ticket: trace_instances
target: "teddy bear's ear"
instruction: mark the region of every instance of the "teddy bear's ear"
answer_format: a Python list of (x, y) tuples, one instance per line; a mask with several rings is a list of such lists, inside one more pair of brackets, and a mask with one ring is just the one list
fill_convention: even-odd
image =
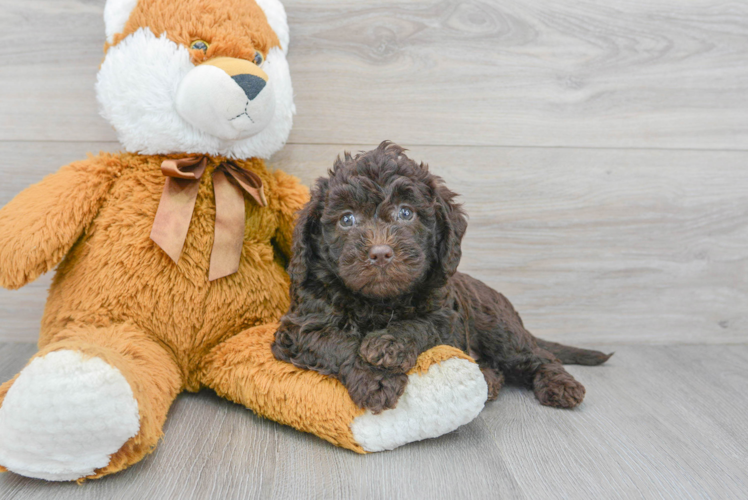
[(278, 0), (256, 0), (257, 4), (264, 12), (271, 28), (277, 36), (280, 42), (283, 53), (287, 55), (289, 42), (289, 31), (286, 14), (283, 4)]
[(132, 12), (137, 4), (137, 0), (107, 0), (104, 9), (105, 30), (107, 42), (112, 43), (115, 35), (123, 31), (126, 24)]

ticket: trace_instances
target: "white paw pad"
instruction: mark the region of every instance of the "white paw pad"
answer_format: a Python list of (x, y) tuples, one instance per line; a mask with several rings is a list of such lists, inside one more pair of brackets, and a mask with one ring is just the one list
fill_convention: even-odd
[(98, 357), (86, 357), (75, 351), (60, 350), (33, 360), (21, 373), (8, 392), (0, 410), (0, 464), (19, 475), (49, 480), (75, 480), (92, 474), (109, 463), (111, 455), (118, 451), (127, 440), (136, 435), (139, 429), (138, 405), (129, 384), (119, 371)]
[(408, 384), (396, 407), (376, 415), (368, 411), (355, 419), (351, 426), (354, 438), (366, 451), (373, 452), (393, 449), (407, 443), (435, 437), (448, 433), (473, 420), (482, 410), (487, 399), (488, 388), (483, 375), (477, 364), (463, 359), (454, 358), (430, 366), (427, 372), (421, 375), (410, 375)]

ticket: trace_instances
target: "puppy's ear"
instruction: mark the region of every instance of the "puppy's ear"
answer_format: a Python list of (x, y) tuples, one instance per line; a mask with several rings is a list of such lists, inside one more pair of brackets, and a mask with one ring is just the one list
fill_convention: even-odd
[(464, 212), (459, 204), (455, 203), (454, 199), (457, 195), (440, 183), (436, 190), (436, 217), (437, 221), (436, 238), (437, 257), (439, 266), (444, 279), (451, 277), (456, 271), (461, 259), (461, 242), (467, 228), (467, 220)]
[(311, 194), (311, 199), (298, 213), (293, 235), (292, 250), (292, 256), (289, 263), (288, 270), (292, 283), (292, 290), (302, 285), (307, 278), (315, 253), (313, 238), (320, 233), (319, 227), (321, 214), (324, 206), (324, 201), (328, 186), (328, 180), (320, 177), (316, 182)]

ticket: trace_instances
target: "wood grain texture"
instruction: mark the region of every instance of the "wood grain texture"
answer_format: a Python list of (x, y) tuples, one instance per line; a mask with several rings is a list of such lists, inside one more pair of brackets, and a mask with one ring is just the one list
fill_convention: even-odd
[(714, 148), (745, 149), (748, 145), (748, 33), (748, 5), (729, 1), (708, 0), (683, 3), (673, 0), (599, 2), (571, 0), (495, 1), (425, 0), (404, 3), (396, 0), (370, 2), (327, 0), (323, 2), (289, 2), (293, 41), (291, 65), (295, 77), (299, 114), (291, 141), (307, 143), (350, 143), (378, 141), (386, 137), (408, 144)]
[[(377, 142), (387, 137), (403, 143), (424, 144), (747, 149), (748, 141), (748, 4), (726, 0), (672, 0), (601, 2), (572, 0), (490, 1), (431, 0), (362, 2), (354, 0), (286, 0), (292, 35), (290, 61), (299, 111), (290, 142), (344, 144)], [(0, 140), (39, 140), (114, 141), (114, 130), (98, 116), (93, 87), (104, 40), (102, 16), (104, 0), (1, 0), (0, 17), (2, 32), (0, 84), (4, 90), (0, 98)]]
[(18, 139), (23, 140), (117, 140), (110, 125), (99, 116), (94, 90), (97, 70), (103, 56), (104, 31), (103, 12), (104, 0), (27, 0), (20, 2), (0, 0), (0, 23), (3, 42), (0, 46), (0, 84), (4, 90), (0, 98), (0, 140)]
[(570, 371), (587, 386), (588, 395), (579, 411), (559, 412), (533, 405), (525, 392), (508, 391), (481, 414), (481, 421), (501, 450), (512, 473), (527, 498), (699, 498), (732, 499), (744, 498), (748, 482), (748, 432), (743, 424), (748, 405), (743, 389), (748, 379), (746, 365), (748, 346), (666, 346), (657, 348), (635, 347), (618, 348), (610, 363), (596, 369), (571, 367)]
[[(412, 147), (410, 157), (427, 162), (461, 197), (471, 218), (460, 268), (508, 295), (535, 335), (565, 342), (719, 343), (748, 341), (748, 153), (738, 152), (456, 147)], [(0, 155), (21, 174), (10, 177), (7, 185), (0, 187), (0, 205), (4, 203), (24, 187), (91, 150), (119, 148), (116, 143), (0, 143)], [(20, 291), (0, 291), (0, 339), (35, 341), (49, 281), (48, 277)], [(374, 145), (350, 146), (290, 145), (274, 157), (270, 164), (300, 177), (306, 185), (322, 175), (344, 149), (365, 150)]]
[[(541, 407), (529, 391), (506, 387), (475, 421), (448, 435), (382, 453), (360, 456), (330, 445), (318, 439), (265, 420), (208, 392), (180, 395), (169, 416), (163, 441), (153, 455), (127, 471), (82, 485), (47, 483), (10, 474), (0, 475), (0, 497), (4, 499), (51, 499), (152, 498), (167, 499), (242, 498), (306, 499), (397, 498), (427, 499), (684, 498), (742, 499), (748, 485), (748, 432), (745, 427), (748, 346), (618, 346), (616, 355), (603, 367), (568, 367), (587, 386), (588, 396), (582, 406), (572, 412)], [(34, 350), (26, 344), (0, 344), (0, 379), (12, 377)]]

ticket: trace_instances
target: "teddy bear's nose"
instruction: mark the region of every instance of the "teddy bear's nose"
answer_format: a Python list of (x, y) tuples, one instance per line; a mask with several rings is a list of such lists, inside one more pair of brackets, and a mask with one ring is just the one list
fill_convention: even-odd
[(240, 74), (231, 77), (242, 89), (249, 100), (252, 100), (263, 90), (267, 83), (264, 79), (254, 75), (248, 74)]

